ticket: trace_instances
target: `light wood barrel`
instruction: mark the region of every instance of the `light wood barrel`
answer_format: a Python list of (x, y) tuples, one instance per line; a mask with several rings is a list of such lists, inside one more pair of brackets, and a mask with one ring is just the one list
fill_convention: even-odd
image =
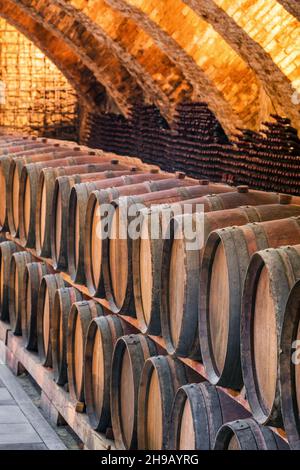
[(22, 335), (22, 327), (21, 323), (22, 317), (22, 310), (24, 307), (22, 303), (22, 290), (25, 270), (27, 263), (32, 262), (32, 255), (25, 251), (12, 254), (10, 267), (9, 288), (9, 316), (10, 324), (12, 332), (16, 335)]
[(299, 355), (300, 333), (300, 281), (297, 281), (291, 290), (286, 305), (281, 331), (280, 347), (281, 351), (279, 359), (280, 376), (281, 398), (281, 402), (284, 427), (287, 434), (290, 447), (294, 450), (300, 450), (300, 428), (299, 424), (300, 408), (300, 362)]
[[(300, 215), (300, 206), (275, 204), (273, 205), (249, 206), (226, 210), (206, 213), (201, 218), (195, 214), (191, 215), (178, 216), (171, 220), (169, 229), (170, 237), (164, 241), (162, 260), (162, 270), (159, 265), (154, 267), (155, 272), (162, 271), (160, 291), (161, 289), (160, 317), (162, 325), (162, 332), (169, 354), (174, 354), (186, 357), (200, 358), (200, 352), (198, 326), (198, 303), (200, 283), (200, 267), (204, 244), (212, 231), (230, 226), (240, 226), (252, 222), (258, 222), (281, 219), (288, 217)], [(191, 244), (190, 235), (185, 233), (187, 223), (196, 231), (199, 238), (199, 249), (196, 244)], [(141, 283), (146, 281), (141, 272)]]
[(0, 243), (0, 318), (2, 321), (9, 322), (9, 293), (10, 271), (11, 259), (14, 253), (20, 251), (18, 247), (14, 242), (10, 241), (7, 241)]
[(170, 421), (168, 447), (169, 450), (211, 450), (214, 446), (217, 433), (220, 428), (223, 424), (237, 419), (249, 417), (250, 413), (221, 390), (206, 382), (186, 385), (178, 389), (173, 403)]
[(72, 304), (83, 299), (82, 293), (73, 287), (64, 287), (57, 290), (55, 294), (52, 319), (51, 336), (51, 341), (53, 365), (54, 378), (57, 384), (63, 386), (67, 381), (67, 337), (68, 319)]
[[(186, 185), (190, 185), (190, 180), (183, 178), (181, 174), (177, 177), (160, 179), (157, 181), (149, 181), (102, 190), (93, 191), (89, 197), (86, 212), (86, 218), (84, 239), (85, 241), (84, 255), (86, 282), (92, 296), (100, 297), (105, 295), (102, 270), (101, 267), (103, 261), (102, 256), (104, 250), (103, 246), (106, 245), (106, 252), (108, 248), (108, 241), (107, 237), (102, 238), (102, 233), (108, 232), (107, 221), (109, 226), (114, 209), (113, 205), (109, 206), (108, 215), (104, 214), (101, 215), (102, 205), (111, 204), (113, 200), (117, 200), (118, 198), (132, 194), (142, 194), (160, 191), (176, 187), (183, 192), (186, 188)], [(199, 184), (193, 180), (192, 184), (198, 188)]]
[[(210, 185), (205, 185), (201, 182), (196, 185), (185, 187), (177, 187), (166, 190), (162, 187), (155, 191), (152, 190), (149, 194), (136, 195), (125, 198), (124, 197), (112, 203), (115, 208), (110, 221), (109, 234), (102, 246), (102, 267), (105, 289), (105, 295), (110, 304), (110, 308), (115, 312), (124, 313), (135, 316), (135, 307), (133, 291), (133, 269), (132, 262), (133, 242), (132, 237), (128, 236), (125, 239), (123, 234), (127, 234), (127, 225), (132, 224), (135, 218), (140, 212), (142, 207), (151, 207), (160, 204), (170, 204), (178, 203), (198, 197), (208, 192)], [(233, 191), (235, 190), (227, 186), (228, 191)], [(131, 213), (128, 218), (128, 207)], [(211, 189), (214, 187), (219, 185), (211, 185)], [(86, 242), (86, 248), (90, 244)], [(86, 226), (88, 226), (88, 217)], [(223, 184), (223, 191), (225, 187)]]
[(112, 363), (111, 390), (111, 415), (115, 444), (118, 449), (137, 449), (137, 423), (138, 401), (138, 395), (140, 379), (144, 364), (148, 358), (157, 354), (157, 349), (155, 344), (151, 339), (140, 334), (134, 334), (119, 338), (115, 346)]
[[(77, 183), (79, 179), (75, 176), (63, 176), (56, 179), (53, 193), (51, 217), (51, 230), (50, 234), (51, 242), (51, 255), (54, 265), (57, 269), (66, 270), (68, 266), (67, 253), (68, 218), (69, 204), (70, 193), (73, 185)], [(116, 159), (102, 164), (102, 171), (127, 170), (130, 168), (120, 165)], [(107, 181), (102, 179), (99, 181)]]
[[(157, 335), (161, 333), (160, 315), (161, 289), (161, 278), (156, 274), (162, 271), (162, 256), (164, 243), (169, 229), (168, 223), (172, 215), (192, 213), (197, 210), (197, 202), (198, 198), (195, 199), (180, 201), (174, 204), (166, 204), (150, 208), (140, 212), (141, 224), (141, 236), (132, 241), (132, 269), (133, 279), (134, 301), (137, 318), (139, 319), (141, 331), (145, 333)], [(206, 182), (204, 189), (207, 194), (218, 193), (226, 191), (235, 191), (235, 188), (224, 185)], [(153, 221), (154, 217), (159, 223), (159, 236), (151, 237)]]
[(108, 316), (101, 316), (92, 320), (89, 326), (87, 334), (85, 347), (84, 382), (86, 407), (86, 411), (91, 425), (97, 431), (104, 432), (111, 425), (110, 404), (110, 395), (111, 365), (114, 346), (118, 338), (126, 333), (124, 323), (116, 316), (110, 315)]
[(121, 171), (109, 170), (103, 172), (102, 169), (103, 168), (102, 163), (98, 164), (94, 163), (95, 164), (87, 164), (56, 168), (48, 168), (42, 169), (39, 178), (37, 190), (36, 219), (36, 248), (38, 256), (51, 257), (51, 242), (50, 238), (51, 228), (51, 221), (52, 203), (56, 177), (63, 176), (78, 175), (76, 179), (78, 183), (84, 180), (88, 177), (92, 177), (94, 179), (100, 179), (113, 178), (122, 174), (129, 174), (135, 171), (135, 167), (130, 169)]
[(257, 450), (288, 450), (289, 448), (288, 444), (271, 430), (270, 428), (259, 425), (254, 419), (248, 418), (247, 419), (234, 421), (224, 424), (220, 429), (217, 435), (214, 450), (246, 450), (250, 451)]
[(146, 173), (130, 174), (115, 177), (106, 182), (93, 182), (82, 184), (75, 184), (71, 191), (69, 202), (69, 219), (68, 226), (69, 230), (68, 239), (68, 270), (71, 277), (74, 282), (82, 283), (86, 282), (84, 263), (85, 229), (86, 215), (89, 197), (92, 191), (113, 187), (127, 186), (137, 184), (149, 180), (171, 179), (171, 175), (160, 173), (156, 170)]
[(173, 401), (178, 388), (188, 383), (188, 377), (186, 368), (183, 363), (168, 356), (156, 356), (148, 359), (145, 363), (141, 377), (138, 401), (138, 448), (149, 450), (162, 450), (167, 449), (168, 440), (169, 424)]
[(38, 353), (43, 366), (48, 367), (52, 367), (52, 362), (51, 332), (53, 321), (53, 315), (54, 301), (56, 290), (65, 287), (65, 284), (62, 278), (59, 274), (49, 274), (42, 278), (38, 294), (37, 319), (37, 329)]
[(290, 291), (296, 281), (300, 279), (300, 245), (272, 249), (268, 249), (257, 253), (251, 259), (245, 280), (243, 295), (243, 305), (241, 323), (241, 347), (242, 367), (247, 396), (254, 418), (261, 424), (267, 424), (277, 426), (282, 426), (282, 420), (280, 400), (281, 396), (279, 365), (281, 351), (280, 342), (280, 336), (286, 305)]
[(242, 378), (240, 356), (240, 326), (242, 291), (247, 269), (249, 265), (251, 256), (256, 252), (271, 247), (276, 248), (283, 245), (300, 243), (300, 217), (294, 217), (286, 219), (250, 224), (239, 227), (226, 228), (212, 232), (209, 236), (203, 252), (200, 280), (199, 333), (202, 357), (209, 379), (212, 383), (236, 389), (242, 388)]
[(84, 349), (89, 325), (92, 319), (105, 315), (100, 304), (92, 300), (87, 301), (80, 301), (73, 304), (70, 311), (68, 321), (68, 327), (67, 352), (68, 376), (69, 390), (71, 397), (79, 402), (85, 403), (84, 390)]
[(53, 272), (51, 268), (46, 263), (40, 262), (26, 263), (23, 281), (21, 288), (21, 299), (22, 304), (21, 315), (22, 339), (25, 346), (28, 350), (37, 351), (37, 311), (38, 293), (42, 277)]
[[(36, 204), (39, 178), (42, 169), (46, 167), (56, 167), (60, 165), (71, 166), (82, 163), (80, 162), (87, 163), (99, 162), (100, 158), (96, 156), (91, 157), (86, 155), (78, 156), (77, 153), (63, 159), (52, 159), (46, 163), (44, 162), (33, 163), (23, 166), (21, 172), (17, 185), (19, 185), (19, 197), (20, 199), (18, 209), (20, 239), (24, 246), (29, 247), (35, 247)], [(104, 169), (111, 165), (108, 163), (102, 163)]]

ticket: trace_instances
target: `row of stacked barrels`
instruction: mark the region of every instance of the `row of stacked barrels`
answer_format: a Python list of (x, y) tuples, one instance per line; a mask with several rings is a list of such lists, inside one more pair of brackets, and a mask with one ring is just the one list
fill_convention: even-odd
[[(53, 368), (55, 379), (59, 385), (69, 384), (69, 392), (81, 408), (85, 405), (92, 426), (100, 432), (112, 428), (117, 446), (121, 448), (173, 449), (178, 448), (280, 448), (286, 444), (267, 426), (285, 427), (291, 448), (299, 448), (299, 371), (295, 346), (300, 331), (297, 298), (297, 246), (300, 242), (300, 207), (298, 197), (257, 191), (185, 178), (183, 174), (171, 175), (145, 166), (137, 159), (98, 153), (43, 141), (15, 141), (0, 143), (0, 177), (5, 196), (0, 202), (0, 221), (3, 232), (8, 229), (24, 248), (35, 248), (39, 256), (52, 258), (54, 268), (69, 272), (73, 282), (86, 285), (92, 297), (106, 297), (110, 311), (119, 315), (107, 315), (98, 302), (86, 298), (76, 289), (67, 285), (48, 263), (37, 262), (28, 251), (22, 251), (12, 242), (1, 243), (1, 320), (10, 321), (14, 334), (22, 335), (27, 349), (37, 350), (43, 364)], [(145, 207), (138, 212), (141, 236), (134, 239), (122, 237), (127, 220), (122, 207), (136, 208), (141, 204)], [(254, 420), (218, 386), (240, 390), (244, 386)], [(200, 379), (176, 357), (187, 357), (203, 362), (209, 382), (197, 383)], [(109, 237), (98, 236), (106, 231), (100, 207), (110, 202), (114, 210), (109, 216)], [(184, 230), (186, 221), (194, 228), (200, 242), (193, 245)], [(160, 226), (159, 238), (151, 238), (151, 215), (156, 217)], [(151, 336), (163, 335), (168, 355), (152, 341)], [(122, 315), (137, 317), (139, 332), (122, 319)], [(174, 214), (164, 228), (164, 214), (175, 211), (184, 207), (184, 214)]]

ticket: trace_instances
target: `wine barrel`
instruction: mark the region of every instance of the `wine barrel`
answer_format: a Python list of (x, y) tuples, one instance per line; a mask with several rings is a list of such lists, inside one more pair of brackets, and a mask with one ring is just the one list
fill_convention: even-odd
[(108, 188), (110, 186), (114, 188), (124, 186), (134, 185), (151, 179), (153, 181), (173, 178), (174, 176), (170, 174), (159, 173), (156, 169), (149, 172), (131, 175), (125, 175), (114, 178), (110, 181), (104, 182), (77, 184), (72, 188), (70, 195), (68, 212), (69, 216), (68, 229), (69, 229), (68, 240), (68, 270), (71, 277), (74, 282), (82, 283), (86, 283), (84, 264), (85, 227), (85, 222), (89, 196), (93, 191)]
[(67, 335), (68, 317), (73, 303), (78, 302), (84, 298), (78, 289), (71, 287), (64, 287), (57, 290), (55, 294), (52, 319), (51, 336), (51, 342), (54, 378), (57, 384), (63, 386), (67, 381)]
[[(156, 263), (153, 267), (153, 271), (162, 273), (158, 287), (161, 293), (160, 309), (158, 314), (152, 318), (155, 313), (150, 316), (150, 325), (157, 317), (157, 323), (161, 319), (162, 329), (162, 334), (166, 342), (167, 351), (171, 354), (199, 359), (200, 355), (198, 324), (198, 303), (200, 284), (200, 266), (203, 249), (203, 245), (212, 231), (230, 226), (240, 226), (248, 223), (282, 219), (288, 217), (300, 215), (300, 206), (275, 204), (273, 205), (249, 206), (226, 210), (206, 213), (201, 217), (194, 215), (179, 216), (171, 220), (169, 229), (170, 237), (164, 241), (162, 257), (162, 263)], [(186, 227), (187, 221), (199, 238), (199, 243), (191, 245), (190, 236)], [(147, 265), (140, 274), (140, 283), (147, 284), (147, 278), (144, 274), (147, 270)]]
[(258, 251), (271, 247), (275, 248), (284, 245), (300, 243), (300, 216), (286, 219), (250, 224), (239, 227), (226, 228), (214, 231), (209, 236), (203, 253), (200, 280), (199, 325), (199, 333), (202, 357), (208, 377), (212, 383), (236, 389), (240, 389), (243, 383), (242, 379), (240, 353), (240, 326), (242, 291), (247, 269), (250, 262), (251, 255)]
[[(57, 269), (66, 270), (68, 266), (67, 253), (68, 214), (70, 193), (73, 185), (77, 182), (76, 177), (60, 177), (56, 178), (52, 203), (51, 220), (51, 230), (50, 234), (51, 248), (51, 254), (53, 262)], [(116, 160), (112, 160), (111, 164), (103, 164), (103, 171), (116, 169), (121, 170), (127, 170), (130, 168), (116, 164)], [(104, 183), (109, 180), (100, 179), (98, 183)]]
[[(115, 312), (130, 314), (135, 317), (135, 308), (133, 292), (133, 270), (132, 265), (133, 237), (138, 238), (138, 234), (134, 234), (134, 237), (128, 236), (125, 240), (123, 233), (127, 234), (127, 224), (134, 225), (134, 220), (137, 213), (138, 217), (142, 207), (150, 207), (159, 204), (171, 204), (178, 203), (198, 197), (211, 191), (215, 191), (217, 187), (221, 190), (235, 191), (235, 189), (215, 184), (207, 185), (200, 181), (199, 185), (181, 188), (172, 188), (168, 190), (163, 190), (137, 196), (133, 196), (126, 198), (122, 198), (112, 204), (115, 209), (111, 215), (111, 219), (109, 225), (109, 236), (103, 241), (101, 254), (103, 278), (105, 287), (105, 295), (110, 304), (110, 308)], [(88, 211), (87, 215), (86, 228), (89, 227)], [(90, 243), (86, 239), (86, 251), (89, 247)], [(132, 215), (127, 216), (129, 206)], [(96, 245), (99, 245), (99, 238)]]
[(37, 351), (37, 309), (38, 293), (42, 277), (45, 275), (53, 273), (53, 271), (46, 263), (40, 262), (26, 263), (23, 281), (21, 288), (21, 300), (22, 304), (21, 315), (22, 339), (27, 350)]
[(118, 449), (137, 449), (137, 425), (138, 395), (140, 379), (144, 364), (149, 357), (157, 355), (157, 349), (155, 344), (151, 339), (140, 334), (132, 334), (118, 339), (114, 349), (112, 364), (111, 381), (111, 415), (115, 444)]
[[(84, 240), (85, 240), (84, 256), (86, 281), (87, 285), (92, 296), (100, 297), (105, 295), (101, 265), (102, 261), (102, 246), (108, 243), (107, 237), (101, 238), (102, 232), (105, 233), (107, 218), (105, 215), (101, 216), (101, 208), (104, 207), (106, 212), (109, 203), (109, 217), (114, 210), (114, 206), (110, 205), (114, 199), (130, 194), (142, 194), (160, 191), (164, 189), (177, 187), (177, 190), (185, 194), (187, 190), (186, 186), (191, 184), (190, 180), (186, 179), (179, 175), (178, 177), (146, 182), (103, 190), (93, 191), (89, 197), (86, 212), (86, 219)], [(198, 188), (199, 184), (195, 181), (191, 183)]]
[(0, 156), (22, 154), (26, 152), (26, 151), (44, 149), (48, 149), (52, 145), (45, 142), (31, 141), (26, 142), (22, 141), (23, 142), (15, 142), (14, 144), (7, 146), (6, 144), (1, 147), (0, 150)]
[(138, 400), (138, 448), (149, 450), (163, 450), (167, 449), (170, 418), (174, 397), (179, 387), (188, 383), (188, 377), (186, 367), (183, 363), (168, 356), (156, 356), (147, 359), (144, 366), (141, 377)]
[(298, 280), (292, 288), (289, 295), (286, 305), (283, 322), (282, 323), (280, 345), (281, 353), (279, 359), (280, 376), (281, 398), (281, 403), (284, 426), (290, 446), (294, 450), (300, 450), (300, 427), (299, 423), (300, 409), (300, 362), (299, 358), (300, 330), (300, 281)]
[(92, 319), (105, 315), (100, 304), (92, 300), (75, 302), (72, 306), (69, 315), (67, 333), (68, 337), (67, 342), (67, 354), (69, 393), (70, 391), (71, 398), (83, 403), (85, 402), (84, 391), (84, 349), (89, 325)]
[(123, 174), (131, 174), (138, 170), (136, 167), (132, 167), (127, 170), (114, 171), (110, 170), (102, 171), (102, 163), (99, 164), (88, 164), (65, 167), (53, 168), (48, 168), (42, 169), (39, 178), (37, 189), (36, 214), (36, 223), (35, 232), (36, 238), (36, 248), (38, 256), (49, 257), (51, 256), (51, 242), (50, 238), (51, 228), (51, 220), (52, 204), (56, 177), (63, 176), (77, 175), (76, 182), (79, 183), (89, 177), (95, 179), (110, 179)]
[(101, 316), (92, 320), (89, 326), (87, 333), (85, 347), (84, 370), (84, 386), (85, 392), (86, 410), (91, 426), (96, 430), (104, 433), (111, 423), (110, 406), (110, 391), (111, 369), (112, 358), (114, 346), (118, 338), (126, 333), (124, 323), (116, 316), (110, 315), (108, 316)]
[(37, 329), (38, 353), (43, 366), (48, 367), (52, 367), (52, 357), (51, 336), (51, 332), (53, 320), (53, 315), (54, 301), (56, 290), (65, 287), (65, 284), (62, 278), (59, 274), (51, 274), (43, 276), (38, 293), (37, 318)]
[(0, 243), (0, 318), (2, 321), (9, 322), (9, 292), (10, 270), (10, 265), (13, 254), (19, 251), (18, 245), (11, 241), (8, 241)]
[(225, 424), (221, 427), (217, 435), (214, 450), (289, 450), (288, 444), (281, 438), (273, 432), (270, 428), (259, 425), (254, 419), (248, 418), (246, 419), (233, 421)]
[(201, 383), (185, 385), (178, 389), (173, 403), (170, 421), (168, 445), (168, 450), (211, 450), (214, 446), (217, 433), (220, 428), (223, 424), (237, 419), (249, 417), (250, 413), (220, 389), (206, 382)]
[(269, 249), (256, 253), (251, 259), (245, 280), (243, 295), (241, 325), (241, 347), (242, 367), (247, 396), (254, 418), (261, 424), (267, 424), (277, 426), (282, 426), (281, 404), (280, 399), (281, 395), (279, 365), (281, 351), (280, 342), (280, 336), (286, 305), (290, 291), (296, 281), (300, 279), (300, 244), (293, 247), (289, 246), (276, 249)]
[[(38, 164), (25, 165), (22, 170), (19, 185), (19, 195), (20, 199), (19, 210), (19, 229), (21, 242), (27, 247), (35, 247), (35, 226), (36, 206), (38, 182), (41, 170), (46, 166), (43, 162)], [(84, 157), (69, 157), (62, 160), (52, 160), (46, 164), (50, 167), (56, 166), (59, 162), (66, 166), (73, 166), (74, 164), (99, 162), (99, 157)], [(113, 170), (117, 165), (118, 160), (113, 160), (102, 163), (102, 170)], [(68, 182), (70, 178), (70, 185), (72, 182), (72, 177), (60, 177), (65, 183), (66, 188), (69, 187)], [(55, 197), (55, 190), (54, 192), (54, 199)]]
[(32, 262), (32, 255), (25, 251), (12, 254), (10, 266), (9, 287), (9, 316), (10, 324), (12, 332), (16, 335), (22, 335), (22, 327), (21, 323), (22, 315), (22, 310), (24, 307), (22, 301), (22, 294), (23, 281), (26, 264)]

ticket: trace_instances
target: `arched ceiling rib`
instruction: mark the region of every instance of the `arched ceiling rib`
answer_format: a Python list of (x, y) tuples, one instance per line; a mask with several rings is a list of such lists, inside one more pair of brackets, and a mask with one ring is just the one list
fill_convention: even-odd
[[(205, 19), (216, 30), (253, 70), (263, 85), (267, 93), (271, 98), (278, 114), (283, 114), (287, 113), (300, 128), (299, 115), (291, 100), (287, 100), (285, 97), (291, 93), (291, 85), (290, 81), (280, 68), (274, 62), (270, 56), (259, 43), (250, 37), (244, 30), (227, 12), (225, 8), (223, 9), (213, 0), (182, 0), (188, 5), (199, 15)], [(231, 4), (236, 3), (231, 1)]]
[(8, 0), (0, 0), (0, 15), (13, 25), (23, 34), (36, 44), (49, 58), (67, 78), (77, 94), (81, 103), (91, 109), (100, 107), (106, 95), (105, 89), (95, 78), (89, 69), (87, 69), (65, 43), (54, 36), (54, 35), (30, 18), (25, 16), (18, 7)]
[(93, 73), (100, 83), (104, 85), (108, 93), (113, 99), (122, 113), (126, 116), (130, 115), (131, 106), (143, 101), (143, 92), (133, 76), (132, 77), (115, 56), (110, 48), (103, 44), (101, 48), (81, 23), (77, 21), (51, 1), (46, 0), (42, 1), (36, 0), (12, 0), (21, 7), (25, 14), (29, 15), (56, 35), (65, 41)]

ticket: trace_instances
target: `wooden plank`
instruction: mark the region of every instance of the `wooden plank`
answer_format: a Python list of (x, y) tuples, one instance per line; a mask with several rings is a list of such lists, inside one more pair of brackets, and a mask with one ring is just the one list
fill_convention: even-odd
[[(69, 394), (54, 382), (52, 370), (43, 367), (40, 362), (37, 354), (27, 351), (22, 344), (22, 339), (8, 332), (7, 350), (6, 352), (8, 365), (14, 360), (20, 362), (22, 365), (33, 378), (39, 386), (45, 393), (53, 406), (78, 436), (88, 449), (93, 450), (105, 450), (114, 449), (114, 443), (103, 435), (98, 433), (91, 428), (86, 414), (77, 413), (75, 410), (76, 402), (71, 400)], [(0, 322), (0, 332), (4, 326), (3, 322)]]

